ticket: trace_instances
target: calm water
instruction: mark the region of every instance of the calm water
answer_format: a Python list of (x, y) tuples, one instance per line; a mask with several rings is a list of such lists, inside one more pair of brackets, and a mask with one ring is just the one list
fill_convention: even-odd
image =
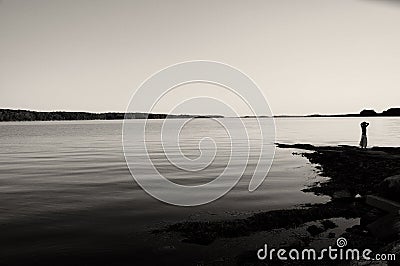
[[(183, 219), (217, 219), (234, 217), (249, 214), (255, 211), (297, 207), (302, 203), (327, 201), (328, 198), (301, 192), (301, 189), (320, 179), (306, 159), (291, 154), (295, 150), (277, 149), (273, 165), (267, 178), (257, 191), (250, 193), (246, 190), (255, 161), (251, 160), (243, 178), (233, 190), (222, 198), (212, 203), (198, 207), (187, 208), (171, 206), (157, 201), (140, 189), (131, 176), (125, 162), (121, 143), (122, 121), (79, 121), (75, 122), (34, 122), (0, 123), (0, 191), (1, 195), (0, 210), (0, 225), (4, 233), (0, 245), (10, 254), (19, 252), (22, 247), (29, 247), (29, 252), (33, 253), (50, 248), (62, 251), (80, 245), (99, 244), (104, 237), (110, 239), (146, 231), (152, 228)], [(308, 143), (324, 145), (335, 145), (340, 144), (357, 145), (360, 137), (359, 118), (276, 118), (276, 142), (289, 143)], [(216, 123), (206, 119), (198, 119), (183, 131), (181, 147), (187, 157), (198, 157), (197, 140), (205, 134), (217, 135), (217, 147), (224, 147), (217, 155), (217, 163), (201, 174), (185, 175), (177, 173), (159, 151), (160, 143), (152, 136), (150, 154), (159, 169), (175, 182), (188, 184), (203, 183), (213, 178), (222, 168), (227, 159), (228, 140)], [(369, 145), (380, 146), (400, 146), (400, 118), (367, 118), (371, 124), (368, 129)], [(149, 125), (157, 132), (162, 120), (152, 120)], [(255, 120), (247, 119), (248, 127), (255, 127)], [(257, 147), (257, 136), (251, 136), (253, 147)], [(142, 154), (137, 154), (139, 167)], [(258, 150), (254, 148), (250, 152), (256, 154)], [(237, 123), (232, 118), (228, 123)], [(142, 121), (134, 120), (139, 126)], [(13, 239), (12, 245), (7, 239)]]

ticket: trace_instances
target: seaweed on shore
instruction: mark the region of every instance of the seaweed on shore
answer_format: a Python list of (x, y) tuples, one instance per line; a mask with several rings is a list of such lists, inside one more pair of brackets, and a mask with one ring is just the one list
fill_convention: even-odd
[(184, 242), (207, 245), (214, 241), (216, 238), (221, 237), (227, 238), (244, 236), (261, 231), (267, 231), (280, 228), (293, 228), (308, 222), (332, 218), (336, 217), (353, 218), (359, 217), (365, 214), (370, 210), (360, 203), (352, 204), (349, 208), (348, 204), (342, 201), (333, 201), (325, 204), (320, 204), (308, 205), (303, 208), (299, 209), (279, 210), (257, 213), (247, 218), (230, 220), (214, 221), (187, 221), (170, 225), (161, 230), (155, 231), (155, 233), (166, 232), (179, 232), (185, 237)]

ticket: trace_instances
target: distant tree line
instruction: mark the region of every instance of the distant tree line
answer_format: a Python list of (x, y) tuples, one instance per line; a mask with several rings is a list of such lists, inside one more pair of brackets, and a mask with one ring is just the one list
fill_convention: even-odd
[(324, 115), (316, 114), (307, 116), (310, 117), (381, 117), (396, 116), (400, 116), (400, 108), (391, 108), (387, 110), (382, 112), (383, 113), (378, 113), (374, 110), (369, 110), (367, 109), (363, 110), (358, 114), (340, 114), (328, 115)]
[(182, 115), (152, 114), (154, 113), (100, 113), (78, 112), (64, 112), (60, 111), (54, 112), (40, 112), (24, 110), (0, 109), (0, 121), (42, 121), (65, 120), (121, 120), (125, 118), (130, 119), (158, 119), (175, 118), (206, 117), (223, 117), (221, 116), (204, 116)]
[(383, 113), (377, 113), (376, 111), (372, 110), (364, 110), (360, 112), (360, 115), (363, 116), (400, 116), (400, 108), (391, 108), (387, 110), (382, 112)]
[[(133, 119), (155, 119), (178, 118), (221, 118), (224, 116), (218, 115), (172, 115), (164, 114), (142, 113), (120, 113), (116, 112), (104, 113), (74, 112), (64, 112), (60, 111), (52, 112), (40, 112), (24, 110), (0, 109), (0, 122), (5, 121), (44, 121), (67, 120), (112, 120)], [(307, 116), (309, 117), (362, 117), (366, 116), (371, 117), (400, 116), (400, 108), (391, 108), (378, 114), (375, 110), (364, 110), (357, 114), (345, 114), (323, 115), (317, 114)]]

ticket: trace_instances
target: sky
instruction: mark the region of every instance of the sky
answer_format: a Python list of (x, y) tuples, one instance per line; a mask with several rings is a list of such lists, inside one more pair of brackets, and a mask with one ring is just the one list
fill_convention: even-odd
[[(210, 60), (225, 63), (240, 70), (254, 80), (262, 91), (275, 115), (290, 114), (297, 115), (318, 113), (322, 114), (353, 113), (366, 108), (378, 111), (400, 106), (400, 2), (395, 0), (255, 0), (247, 1), (225, 0), (208, 1), (100, 0), (0, 0), (0, 108), (25, 109), (44, 111), (56, 110), (102, 112), (125, 111), (132, 95), (142, 82), (161, 69), (180, 62), (195, 60)], [(203, 92), (208, 95), (238, 101), (215, 85), (193, 84), (183, 86), (165, 99), (155, 108), (155, 112), (168, 112), (178, 99), (190, 98), (191, 92)], [(180, 113), (224, 113), (223, 108), (203, 101), (186, 104), (177, 109)], [(237, 102), (234, 106), (238, 114), (248, 114), (243, 106)]]

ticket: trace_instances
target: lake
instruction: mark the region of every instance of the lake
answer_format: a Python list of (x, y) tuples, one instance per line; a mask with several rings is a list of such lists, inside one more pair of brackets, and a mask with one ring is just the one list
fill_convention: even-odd
[[(99, 249), (110, 252), (127, 242), (140, 242), (150, 230), (175, 222), (185, 220), (208, 220), (246, 216), (254, 212), (286, 208), (295, 208), (306, 203), (327, 202), (329, 198), (301, 192), (302, 188), (327, 178), (319, 177), (316, 170), (304, 157), (291, 153), (300, 151), (288, 149), (276, 149), (275, 158), (267, 178), (257, 190), (252, 193), (248, 192), (249, 177), (255, 164), (254, 160), (249, 160), (249, 166), (240, 182), (225, 196), (211, 203), (196, 207), (177, 207), (156, 200), (141, 189), (131, 176), (124, 157), (122, 143), (122, 121), (56, 121), (52, 122), (12, 122), (0, 123), (0, 191), (1, 195), (0, 210), (0, 224), (2, 231), (1, 249), (11, 257), (45, 254), (50, 251), (55, 254), (64, 254), (78, 249)], [(360, 134), (360, 122), (365, 120), (371, 122), (368, 130), (369, 146), (400, 146), (400, 118), (276, 118), (276, 143), (309, 143), (319, 145), (358, 145)], [(229, 139), (214, 121), (207, 119), (197, 119), (182, 130), (181, 147), (186, 156), (194, 158), (199, 155), (198, 142), (205, 134), (216, 138), (217, 148), (222, 148), (217, 152), (215, 163), (200, 174), (182, 174), (172, 168), (162, 152), (158, 132), (163, 120), (149, 120), (149, 154), (158, 169), (174, 182), (181, 184), (201, 184), (215, 178), (229, 158)], [(255, 148), (249, 151), (257, 154), (258, 139), (250, 134), (250, 138)], [(256, 119), (246, 119), (246, 128), (256, 127)], [(234, 124), (240, 119), (226, 118), (221, 122)], [(139, 170), (144, 154), (137, 154), (137, 166)], [(133, 120), (139, 128), (143, 120)]]

